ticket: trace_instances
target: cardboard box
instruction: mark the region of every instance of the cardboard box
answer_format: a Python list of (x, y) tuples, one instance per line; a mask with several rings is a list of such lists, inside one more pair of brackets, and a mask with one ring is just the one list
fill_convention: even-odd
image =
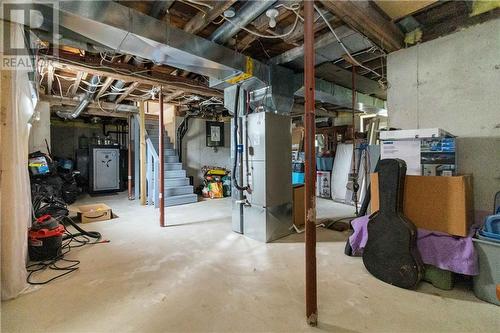
[(293, 222), (296, 227), (299, 228), (305, 225), (305, 189), (304, 185), (293, 185)]
[[(472, 193), (472, 177), (469, 175), (461, 176), (406, 176), (404, 196), (404, 214), (408, 218), (419, 228), (434, 231), (441, 231), (452, 235), (464, 237), (468, 235), (473, 220)], [(378, 174), (371, 174), (371, 211), (374, 212), (379, 209), (379, 199)]]
[(99, 203), (100, 204), (95, 204), (78, 206), (75, 210), (78, 214), (82, 223), (87, 223), (101, 221), (109, 220), (113, 217), (111, 208), (105, 204)]
[(304, 128), (302, 127), (296, 127), (292, 129), (292, 150), (302, 151), (303, 150), (303, 146)]

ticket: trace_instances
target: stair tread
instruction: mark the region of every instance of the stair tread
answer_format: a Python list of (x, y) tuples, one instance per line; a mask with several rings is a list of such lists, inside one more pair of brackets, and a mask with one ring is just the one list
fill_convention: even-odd
[(198, 200), (198, 196), (195, 194), (185, 194), (183, 195), (173, 196), (165, 198), (165, 206), (171, 206), (187, 204), (192, 203), (196, 203)]
[(197, 198), (197, 194), (191, 193), (189, 194), (183, 194), (167, 197), (170, 198), (178, 198), (187, 197), (185, 198), (190, 197), (194, 197), (196, 196)]

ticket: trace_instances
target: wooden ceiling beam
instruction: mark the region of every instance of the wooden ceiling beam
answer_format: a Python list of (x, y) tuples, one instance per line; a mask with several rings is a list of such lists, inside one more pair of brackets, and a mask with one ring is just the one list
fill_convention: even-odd
[(93, 60), (89, 58), (84, 61), (78, 56), (72, 55), (59, 50), (58, 57), (50, 55), (45, 56), (46, 59), (52, 61), (53, 65), (56, 67), (69, 69), (76, 72), (81, 71), (85, 71), (94, 74), (106, 77), (110, 77), (116, 80), (122, 80), (126, 82), (137, 82), (154, 86), (161, 85), (167, 89), (175, 91), (182, 90), (188, 93), (197, 94), (203, 96), (215, 96), (220, 97), (224, 94), (219, 90), (211, 88), (200, 82), (180, 77), (158, 72), (152, 71), (148, 73), (142, 73), (139, 75), (128, 74), (128, 72), (132, 73), (138, 69), (135, 66), (117, 63), (109, 64), (105, 67), (101, 66), (98, 59)]
[[(304, 27), (303, 22), (299, 21), (297, 28), (288, 36), (284, 38), (284, 41), (291, 44), (297, 43), (303, 39), (304, 31)], [(315, 24), (313, 29), (314, 33), (316, 33), (322, 30), (327, 27), (326, 23), (320, 16), (316, 11), (315, 13)], [(337, 18), (330, 12), (327, 12), (323, 14), (333, 28), (335, 28), (341, 24), (341, 21)], [(284, 30), (287, 31), (289, 30)]]
[(176, 0), (164, 0), (162, 1), (153, 1), (148, 15), (153, 17), (157, 19), (162, 19), (166, 14), (175, 1)]
[[(261, 33), (267, 32), (269, 34), (279, 35), (280, 33), (269, 28), (269, 16), (268, 18), (264, 12), (255, 20), (251, 23), (251, 27), (255, 30)], [(244, 50), (250, 46), (258, 37), (252, 34), (248, 34), (238, 42), (239, 47), (237, 48), (241, 51)], [(277, 8), (279, 13), (276, 19), (277, 23), (287, 18), (293, 14), (293, 12), (287, 9), (282, 6)], [(295, 4), (300, 4), (302, 1), (285, 2), (281, 1), (280, 3), (286, 4), (287, 6), (291, 6)], [(286, 27), (283, 31), (286, 32), (292, 28), (293, 24)], [(299, 21), (298, 25), (303, 23)]]
[(348, 25), (370, 39), (373, 43), (390, 52), (403, 48), (404, 35), (395, 24), (389, 21), (374, 8), (372, 6), (369, 1), (344, 1), (320, 0), (321, 4)]
[(86, 78), (87, 73), (82, 71), (78, 71), (77, 76), (76, 74), (76, 79), (71, 88), (71, 90), (69, 94), (69, 97), (71, 97), (75, 96), (77, 92), (81, 82), (85, 75)]
[(55, 70), (54, 67), (49, 65), (48, 67), (47, 78), (47, 90), (45, 93), (46, 95), (50, 95), (52, 94), (52, 90), (54, 78), (54, 74)]
[(163, 102), (166, 103), (171, 101), (183, 95), (185, 92), (181, 90), (179, 90), (175, 92), (169, 94), (164, 97)]
[(137, 87), (140, 83), (138, 82), (132, 82), (127, 88), (118, 98), (116, 101), (117, 104), (121, 103), (121, 102), (129, 96)]
[(200, 12), (187, 22), (184, 28), (185, 31), (193, 34), (197, 34), (206, 27), (213, 21), (221, 15), (231, 6), (237, 1), (235, 0), (228, 0), (224, 1), (217, 1), (215, 5), (212, 9), (206, 12), (208, 13)]
[[(125, 119), (132, 113), (138, 113), (138, 108), (134, 105), (130, 105), (122, 104), (118, 105), (114, 103), (106, 102), (100, 102), (99, 104), (95, 102), (91, 102), (86, 109), (83, 114), (89, 115), (102, 116), (125, 118)], [(62, 98), (58, 96), (54, 96), (42, 95), (40, 100), (45, 101), (50, 103), (51, 109), (54, 114), (57, 110), (57, 108), (52, 108), (54, 106), (64, 107), (65, 106), (74, 108), (76, 106), (81, 102), (70, 98)], [(101, 108), (108, 111), (102, 111)]]
[(111, 77), (107, 77), (106, 79), (95, 98), (97, 100), (104, 94), (114, 81), (115, 80)]

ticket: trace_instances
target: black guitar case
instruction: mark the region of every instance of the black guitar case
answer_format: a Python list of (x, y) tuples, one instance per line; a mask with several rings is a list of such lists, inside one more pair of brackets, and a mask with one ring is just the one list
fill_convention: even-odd
[(411, 289), (415, 288), (422, 277), (424, 272), (424, 266), (417, 248), (417, 230), (414, 224), (403, 215), (403, 200), (406, 166), (404, 160), (394, 159), (384, 159), (379, 162), (378, 178), (379, 182), (379, 211), (371, 215), (368, 224), (368, 240), (363, 252), (363, 261), (366, 268), (372, 275), (385, 282), (402, 288)]

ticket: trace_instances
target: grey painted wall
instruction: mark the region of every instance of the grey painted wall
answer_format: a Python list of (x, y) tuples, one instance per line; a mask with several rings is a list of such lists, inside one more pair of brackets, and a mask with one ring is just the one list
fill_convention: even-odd
[(388, 97), (389, 125), (398, 128), (431, 128), (440, 127), (458, 136), (458, 163), (459, 173), (473, 173), (475, 206), (476, 210), (492, 210), (493, 194), (500, 190), (500, 19), (496, 19), (429, 42), (388, 54)]
[(201, 168), (206, 165), (225, 167), (225, 168), (231, 169), (230, 156), (230, 123), (226, 121), (224, 128), (224, 135), (225, 143), (224, 147), (218, 147), (216, 152), (212, 147), (206, 147), (206, 130), (205, 126), (206, 120), (202, 119), (191, 119), (189, 125), (189, 129), (183, 140), (183, 165), (189, 176), (193, 176), (193, 181), (195, 186), (202, 184), (203, 175), (201, 172)]

